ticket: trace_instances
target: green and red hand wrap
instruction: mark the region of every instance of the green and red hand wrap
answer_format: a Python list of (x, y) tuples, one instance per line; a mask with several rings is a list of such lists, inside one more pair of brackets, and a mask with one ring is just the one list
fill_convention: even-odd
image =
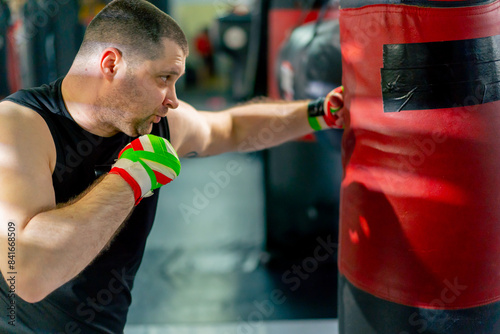
[(339, 117), (337, 113), (343, 108), (343, 95), (344, 89), (342, 85), (333, 90), (326, 98), (322, 97), (310, 102), (308, 105), (308, 118), (310, 126), (313, 130), (317, 131), (329, 128), (343, 128), (343, 126), (338, 123)]
[(134, 193), (135, 201), (135, 206), (139, 203), (143, 197), (151, 196), (153, 190), (169, 183), (179, 175), (181, 167), (179, 159), (174, 149), (168, 140), (154, 135), (144, 135), (134, 140), (123, 148), (119, 154), (117, 162), (113, 166), (110, 173), (120, 175), (131, 187)]

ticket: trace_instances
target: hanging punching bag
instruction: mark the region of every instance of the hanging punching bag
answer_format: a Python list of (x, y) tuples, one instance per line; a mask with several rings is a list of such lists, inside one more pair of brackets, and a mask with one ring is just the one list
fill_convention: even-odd
[(488, 305), (500, 300), (500, 1), (345, 0), (341, 2), (340, 30), (347, 117), (343, 141), (343, 156), (344, 176), (341, 188), (340, 251), (339, 267), (342, 277), (359, 290), (382, 300), (411, 307), (438, 310), (455, 310)]

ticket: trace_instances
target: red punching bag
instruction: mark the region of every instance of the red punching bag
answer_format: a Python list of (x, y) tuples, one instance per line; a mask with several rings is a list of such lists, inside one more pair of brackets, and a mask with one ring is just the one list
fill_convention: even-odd
[(357, 288), (388, 301), (409, 306), (450, 310), (484, 305), (500, 300), (500, 1), (460, 1), (348, 0), (341, 3), (340, 30), (346, 107), (348, 111), (343, 141), (343, 163), (345, 173), (341, 187), (340, 254), (339, 264), (341, 274)]

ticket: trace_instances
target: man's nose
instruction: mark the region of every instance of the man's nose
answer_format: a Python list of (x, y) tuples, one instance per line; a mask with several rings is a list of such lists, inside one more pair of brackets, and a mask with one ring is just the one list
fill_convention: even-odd
[(176, 95), (175, 88), (173, 88), (168, 90), (162, 105), (171, 109), (176, 109), (179, 105), (179, 101)]

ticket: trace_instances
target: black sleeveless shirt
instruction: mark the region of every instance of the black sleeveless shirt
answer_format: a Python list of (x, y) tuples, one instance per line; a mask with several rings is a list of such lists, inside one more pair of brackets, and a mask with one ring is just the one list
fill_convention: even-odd
[[(24, 302), (21, 298), (16, 297), (16, 327), (8, 324), (7, 307), (10, 303), (7, 286), (4, 279), (0, 278), (0, 308), (0, 333), (42, 333), (67, 334), (106, 333), (115, 334), (123, 332), (131, 299), (131, 291), (135, 275), (143, 257), (146, 241), (154, 220), (158, 198), (158, 189), (153, 196), (143, 199), (126, 222), (120, 232), (113, 240), (109, 248), (101, 252), (93, 262), (76, 277), (53, 292), (40, 302), (32, 304)], [(50, 129), (57, 152), (57, 164), (52, 176), (57, 203), (64, 203), (80, 194), (93, 183), (98, 176), (109, 171), (119, 152), (127, 143), (134, 139), (122, 133), (108, 138), (93, 135), (78, 126), (66, 109), (61, 92), (62, 78), (48, 85), (37, 88), (22, 90), (9, 96), (5, 99), (29, 108), (41, 115)], [(163, 118), (161, 122), (154, 125), (152, 133), (169, 139), (168, 122)]]

